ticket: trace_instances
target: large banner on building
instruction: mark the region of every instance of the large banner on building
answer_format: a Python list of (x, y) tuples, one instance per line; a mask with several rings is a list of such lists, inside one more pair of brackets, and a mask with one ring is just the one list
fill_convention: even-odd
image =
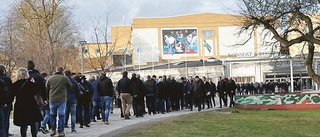
[(162, 49), (163, 55), (187, 55), (198, 54), (198, 40), (197, 29), (193, 29), (189, 28), (190, 29), (183, 29), (176, 28), (172, 29), (162, 29)]

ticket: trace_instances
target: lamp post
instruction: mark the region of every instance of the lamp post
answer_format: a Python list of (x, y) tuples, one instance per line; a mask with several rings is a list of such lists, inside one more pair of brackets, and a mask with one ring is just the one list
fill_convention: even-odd
[(293, 62), (291, 57), (289, 58), (290, 64), (290, 81), (291, 87), (290, 85), (291, 88), (291, 92), (294, 92), (294, 88), (293, 77)]
[(81, 54), (81, 73), (84, 74), (84, 53), (85, 49), (84, 44), (88, 43), (85, 41), (80, 41), (79, 44), (80, 42)]

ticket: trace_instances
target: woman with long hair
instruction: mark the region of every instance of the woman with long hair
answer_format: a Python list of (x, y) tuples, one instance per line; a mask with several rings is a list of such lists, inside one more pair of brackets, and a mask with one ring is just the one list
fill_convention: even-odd
[(35, 85), (34, 80), (29, 78), (28, 70), (25, 68), (19, 68), (17, 74), (17, 81), (13, 83), (13, 96), (14, 96), (16, 100), (14, 106), (14, 114), (13, 121), (14, 125), (19, 126), (20, 126), (20, 133), (22, 137), (26, 137), (27, 126), (31, 125), (31, 131), (32, 137), (36, 137), (37, 135), (35, 123), (40, 121), (42, 120), (42, 116), (40, 110), (34, 97), (35, 94), (39, 93), (37, 88)]

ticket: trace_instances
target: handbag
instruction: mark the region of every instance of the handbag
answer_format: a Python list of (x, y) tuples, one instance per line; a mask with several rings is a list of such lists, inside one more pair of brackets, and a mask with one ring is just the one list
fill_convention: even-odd
[(41, 96), (42, 95), (37, 94), (33, 96), (35, 97), (34, 98), (39, 108), (42, 108), (46, 106), (47, 104), (43, 99)]

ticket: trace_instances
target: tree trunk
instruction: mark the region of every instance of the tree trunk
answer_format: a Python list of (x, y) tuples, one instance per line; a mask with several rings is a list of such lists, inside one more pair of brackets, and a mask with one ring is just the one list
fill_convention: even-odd
[(313, 68), (313, 64), (314, 50), (315, 48), (314, 43), (310, 42), (308, 44), (308, 49), (309, 53), (305, 63), (308, 75), (312, 78), (312, 80), (316, 82), (319, 86), (320, 84), (320, 76), (316, 74)]

